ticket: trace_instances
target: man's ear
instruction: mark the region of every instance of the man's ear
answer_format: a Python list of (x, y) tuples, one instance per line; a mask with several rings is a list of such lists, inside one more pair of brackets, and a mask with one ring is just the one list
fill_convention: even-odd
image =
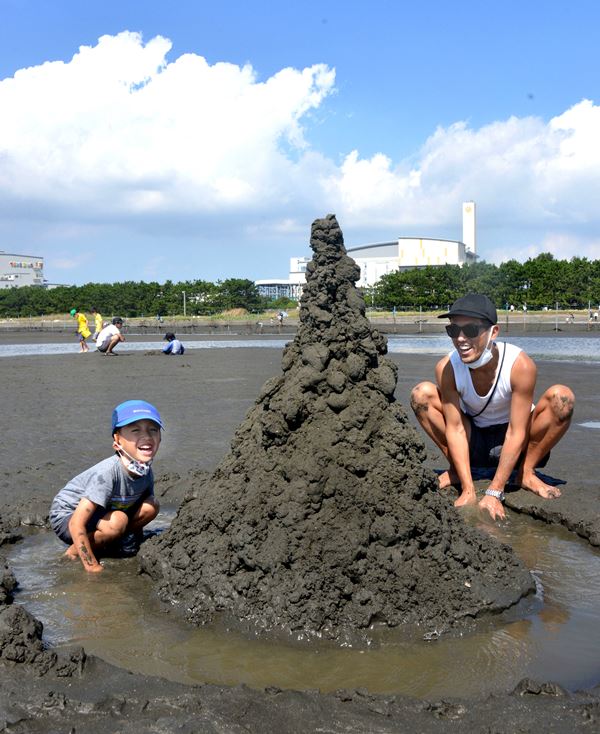
[(499, 325), (498, 324), (494, 324), (496, 325), (493, 325), (491, 335), (492, 340), (496, 338), (498, 336), (500, 329)]
[(119, 435), (118, 431), (114, 431), (116, 432), (113, 435), (113, 443), (112, 448), (117, 451), (121, 449), (120, 445), (117, 439), (118, 439)]

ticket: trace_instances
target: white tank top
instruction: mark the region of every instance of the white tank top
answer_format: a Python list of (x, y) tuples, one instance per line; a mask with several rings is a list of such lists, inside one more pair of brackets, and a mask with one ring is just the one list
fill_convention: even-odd
[(471, 375), (471, 371), (461, 359), (455, 349), (449, 355), (454, 374), (456, 387), (460, 397), (460, 407), (466, 414), (471, 416), (475, 425), (482, 427), (509, 422), (512, 391), (510, 378), (513, 365), (522, 349), (514, 345), (502, 342), (497, 344), (499, 351), (499, 366), (502, 361), (502, 369), (492, 398), (481, 414), (477, 415), (484, 407), (494, 387), (495, 379), (486, 395), (480, 396), (474, 388)]

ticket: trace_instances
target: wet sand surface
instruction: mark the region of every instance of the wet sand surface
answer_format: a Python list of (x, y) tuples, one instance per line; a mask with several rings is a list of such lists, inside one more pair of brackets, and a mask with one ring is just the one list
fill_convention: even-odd
[[(18, 357), (0, 359), (3, 411), (3, 451), (0, 465), (1, 537), (13, 541), (25, 526), (44, 526), (51, 497), (69, 478), (110, 454), (110, 415), (115, 403), (137, 397), (156, 403), (167, 426), (155, 465), (156, 491), (164, 505), (176, 507), (197, 478), (213, 468), (226, 451), (234, 429), (244, 417), (266, 379), (280, 372), (281, 351), (274, 349), (228, 349), (193, 351), (180, 358), (141, 352), (127, 354), (125, 346), (117, 359), (96, 354)], [(443, 731), (454, 724), (461, 731), (543, 730), (550, 722), (555, 731), (588, 731), (599, 723), (600, 698), (597, 694), (561, 695), (559, 689), (524, 683), (517, 695), (501, 689), (491, 698), (427, 702), (395, 696), (375, 697), (363, 691), (326, 696), (308, 692), (297, 693), (272, 687), (265, 691), (209, 686), (189, 687), (128, 673), (89, 657), (80, 676), (33, 676), (27, 665), (0, 664), (0, 727), (10, 731), (50, 731), (60, 721), (92, 731), (316, 731), (319, 726), (328, 731), (402, 731)], [(578, 424), (596, 421), (600, 413), (594, 365), (539, 362), (538, 394), (549, 385), (561, 381), (573, 387), (578, 401), (574, 422), (565, 439), (555, 448), (545, 473), (564, 482), (562, 498), (547, 503), (523, 491), (510, 492), (506, 505), (568, 528), (593, 546), (600, 545), (600, 491), (598, 480), (597, 430)], [(423, 379), (431, 379), (436, 356), (391, 354), (400, 369), (396, 397), (406, 407), (411, 386)], [(438, 450), (429, 444), (429, 466), (442, 467)], [(134, 575), (136, 564), (127, 561)], [(6, 556), (8, 542), (0, 547)]]

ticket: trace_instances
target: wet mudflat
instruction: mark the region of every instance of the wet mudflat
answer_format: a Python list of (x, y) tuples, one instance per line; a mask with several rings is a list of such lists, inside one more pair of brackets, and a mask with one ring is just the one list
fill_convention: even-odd
[[(135, 396), (156, 402), (168, 424), (156, 463), (157, 493), (164, 505), (177, 505), (197, 475), (212, 469), (225, 453), (234, 430), (253, 403), (263, 382), (280, 371), (280, 349), (203, 350), (186, 354), (184, 360), (124, 351), (119, 361), (75, 355), (17, 357), (0, 360), (4, 414), (11, 427), (3, 436), (4, 451), (0, 462), (0, 495), (3, 531), (17, 523), (43, 523), (52, 496), (66, 480), (109, 454), (109, 414), (116, 403)], [(594, 686), (600, 677), (588, 664), (572, 672), (596, 634), (567, 650), (559, 638), (565, 626), (582, 624), (598, 601), (588, 596), (599, 583), (589, 575), (592, 563), (568, 560), (571, 553), (597, 553), (583, 538), (593, 538), (600, 506), (599, 469), (596, 430), (584, 426), (600, 416), (600, 396), (596, 389), (595, 368), (586, 364), (539, 363), (539, 389), (562, 380), (573, 387), (578, 399), (574, 424), (552, 455), (546, 472), (565, 481), (562, 499), (541, 506), (543, 520), (570, 526), (571, 532), (559, 530), (559, 545), (549, 524), (537, 522), (541, 535), (540, 547), (524, 548), (521, 558), (533, 569), (543, 551), (548, 563), (539, 579), (546, 590), (543, 607), (520, 620), (496, 626), (495, 649), (483, 643), (484, 630), (456, 640), (455, 655), (463, 657), (458, 676), (467, 680), (472, 661), (509, 645), (520, 662), (535, 648), (543, 648), (545, 672), (539, 680), (554, 680), (556, 671), (567, 670), (566, 688)], [(107, 731), (106, 706), (94, 719), (92, 701), (106, 701), (124, 690), (139, 712), (148, 696), (157, 702), (147, 715), (156, 717), (158, 711), (175, 723), (212, 715), (229, 723), (222, 731), (241, 731), (244, 725), (256, 731), (278, 711), (277, 731), (312, 731), (327, 720), (331, 730), (398, 731), (404, 726), (421, 731), (442, 731), (447, 725), (443, 706), (418, 706), (419, 718), (410, 718), (416, 706), (398, 699), (384, 718), (372, 711), (387, 710), (382, 703), (351, 694), (344, 698), (315, 698), (308, 694), (289, 697), (272, 692), (251, 694), (233, 689), (182, 689), (160, 680), (125, 676), (94, 662), (80, 681), (40, 678), (22, 680), (18, 668), (0, 668), (3, 693), (0, 703), (4, 717), (8, 703), (24, 723), (13, 731), (50, 731), (53, 713), (47, 704), (52, 691), (64, 690), (68, 698), (56, 714), (87, 728), (88, 732)], [(526, 722), (553, 725), (555, 731), (588, 731), (593, 718), (594, 696), (565, 702), (565, 698), (508, 696), (513, 678), (498, 679), (493, 702), (463, 691), (464, 702), (447, 714), (461, 718), (461, 731), (481, 731), (495, 723), (498, 731), (528, 730)], [(112, 593), (133, 594), (135, 618), (148, 604), (157, 627), (142, 656), (151, 664), (161, 638), (180, 644), (173, 668), (180, 672), (187, 664), (188, 641), (193, 630), (158, 609), (133, 561), (114, 561)], [(396, 396), (406, 407), (411, 386), (432, 374), (436, 356), (391, 354), (400, 369)], [(402, 658), (387, 690), (400, 691), (403, 676), (413, 682), (427, 655), (435, 655), (444, 639), (418, 646), (419, 655)], [(588, 580), (576, 594), (569, 584), (547, 582), (552, 573), (563, 574), (562, 563)], [(86, 584), (88, 580), (76, 568), (59, 565), (60, 583)], [(509, 495), (509, 504), (537, 512), (533, 498), (518, 492)], [(437, 680), (422, 686), (432, 698), (450, 676), (441, 667)], [(301, 665), (295, 647), (286, 662), (290, 679)], [(269, 670), (271, 656), (267, 650), (253, 667)], [(332, 676), (340, 666), (350, 668), (347, 657), (328, 663)], [(428, 445), (430, 467), (440, 467), (440, 456)], [(141, 719), (122, 731), (149, 731)], [(209, 656), (224, 655), (218, 637)], [(119, 665), (136, 670), (134, 654)], [(101, 626), (103, 614), (95, 613), (88, 624)], [(47, 623), (45, 637), (52, 640), (53, 624)], [(111, 644), (111, 630), (106, 630), (104, 650)], [(41, 533), (36, 541), (52, 540), (51, 534)], [(31, 546), (2, 546), (18, 552)], [(161, 709), (160, 697), (168, 697), (170, 703)], [(377, 676), (376, 664), (370, 674), (367, 665), (365, 675)], [(248, 719), (248, 705), (257, 713)], [(255, 645), (241, 637), (240, 645)], [(324, 689), (330, 684), (323, 673)], [(36, 558), (26, 565), (36, 567)]]
[[(500, 526), (482, 525), (502, 542), (510, 544), (534, 574), (539, 589), (535, 599), (524, 600), (517, 607), (495, 619), (478, 622), (460, 635), (447, 634), (436, 640), (424, 641), (421, 630), (372, 632), (372, 645), (365, 649), (353, 649), (315, 640), (308, 644), (294, 644), (249, 637), (215, 623), (195, 630), (156, 602), (147, 578), (135, 574), (136, 560), (107, 560), (105, 574), (90, 579), (82, 574), (78, 564), (63, 560), (63, 545), (47, 532), (33, 535), (16, 548), (8, 559), (21, 584), (16, 602), (25, 605), (44, 625), (46, 642), (55, 647), (77, 645), (115, 665), (184, 683), (245, 684), (258, 689), (270, 686), (302, 690), (317, 688), (325, 692), (343, 688), (363, 688), (373, 693), (398, 693), (419, 697), (444, 696), (476, 696), (513, 688), (522, 678), (549, 679), (572, 691), (595, 684), (600, 678), (600, 551), (560, 528), (554, 528), (512, 512), (508, 521)], [(159, 517), (153, 527), (166, 527), (169, 514)], [(474, 515), (466, 521), (478, 522)]]

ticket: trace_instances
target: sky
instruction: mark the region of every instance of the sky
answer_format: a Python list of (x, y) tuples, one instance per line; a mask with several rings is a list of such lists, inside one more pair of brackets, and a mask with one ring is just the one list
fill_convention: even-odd
[(287, 277), (290, 256), (308, 256), (311, 221), (335, 212), (349, 247), (408, 236), (462, 239), (461, 202), (472, 200), (477, 204), (477, 253), (486, 262), (521, 261), (547, 251), (559, 258), (600, 258), (600, 4), (594, 0), (512, 0), (450, 3), (445, 0), (304, 0), (295, 3), (278, 0), (173, 0), (169, 4), (152, 0), (0, 0), (0, 251), (44, 257), (47, 281), (66, 284), (97, 282)]

